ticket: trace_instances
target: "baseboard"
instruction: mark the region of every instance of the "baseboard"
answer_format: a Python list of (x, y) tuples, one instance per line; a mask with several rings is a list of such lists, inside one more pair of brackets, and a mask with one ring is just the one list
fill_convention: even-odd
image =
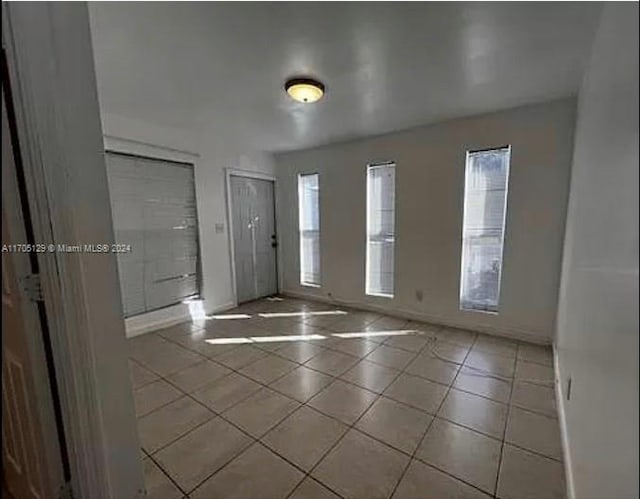
[(192, 319), (187, 306), (181, 304), (125, 319), (126, 336), (129, 338), (137, 336), (160, 329), (169, 327)]
[(554, 342), (553, 346), (554, 368), (554, 372), (556, 383), (556, 387), (555, 394), (561, 438), (565, 476), (567, 499), (576, 499), (573, 475), (573, 468), (569, 443), (569, 439), (566, 420), (565, 403), (565, 389), (562, 376), (556, 344)]
[(213, 307), (208, 314), (209, 315), (227, 311), (236, 307), (236, 303), (232, 302), (228, 302), (228, 303), (221, 305)]
[(330, 299), (321, 295), (310, 293), (303, 293), (296, 291), (282, 291), (282, 295), (341, 306), (352, 307), (406, 319), (431, 323), (442, 326), (469, 330), (503, 338), (519, 340), (544, 345), (551, 345), (551, 340), (546, 338), (540, 338), (539, 336), (529, 332), (512, 329), (506, 330), (488, 326), (471, 326), (444, 318), (408, 310), (395, 308), (391, 310), (385, 307), (373, 305), (369, 303), (348, 301), (339, 299)]
[[(129, 338), (137, 336), (160, 329), (170, 327), (184, 322), (189, 321), (193, 318), (188, 305), (184, 304), (180, 304), (126, 319), (125, 320), (126, 336)], [(229, 302), (218, 306), (214, 306), (210, 311), (209, 314), (219, 313), (236, 307), (234, 303)]]

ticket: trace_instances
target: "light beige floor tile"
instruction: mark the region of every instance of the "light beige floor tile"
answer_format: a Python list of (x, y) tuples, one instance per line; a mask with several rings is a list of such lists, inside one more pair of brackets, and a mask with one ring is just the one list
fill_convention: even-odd
[(229, 368), (237, 370), (242, 368), (255, 361), (268, 355), (268, 353), (254, 346), (245, 344), (226, 353), (215, 357), (215, 360)]
[(356, 424), (356, 428), (398, 449), (410, 454), (416, 449), (433, 418), (428, 414), (381, 396)]
[(344, 339), (333, 343), (327, 346), (334, 350), (361, 358), (367, 355), (376, 348), (378, 347), (378, 343), (361, 339), (352, 338), (350, 339)]
[(377, 348), (366, 357), (367, 360), (389, 367), (401, 370), (405, 368), (411, 361), (415, 357), (415, 353), (385, 345), (381, 345)]
[(310, 477), (307, 477), (298, 487), (288, 499), (340, 499), (340, 497)]
[(533, 362), (551, 367), (553, 366), (553, 353), (551, 347), (526, 343), (520, 343), (518, 350), (518, 358), (529, 362)]
[(387, 387), (398, 375), (399, 371), (366, 360), (362, 360), (348, 371), (341, 376), (342, 379), (377, 393), (382, 393)]
[(299, 406), (299, 403), (266, 387), (257, 392), (224, 413), (224, 417), (232, 422), (250, 434), (257, 438), (261, 436), (285, 418)]
[(350, 430), (338, 444), (320, 463), (312, 473), (313, 476), (343, 496), (356, 499), (386, 499), (391, 495), (409, 460), (407, 456), (388, 447), (355, 430)]
[(285, 498), (304, 477), (304, 474), (275, 454), (270, 451), (260, 444), (256, 443), (190, 494), (191, 499), (208, 499), (219, 498), (230, 499)]
[(319, 354), (306, 363), (305, 365), (316, 370), (332, 376), (339, 376), (345, 372), (358, 362), (359, 358), (332, 350), (327, 350)]
[(477, 333), (471, 331), (455, 328), (444, 327), (437, 331), (436, 332), (436, 336), (439, 340), (450, 343), (457, 344), (464, 347), (470, 347), (475, 340)]
[(516, 364), (515, 378), (521, 380), (536, 384), (541, 384), (547, 386), (553, 386), (554, 382), (554, 372), (551, 367), (535, 363), (525, 361), (519, 359)]
[(376, 397), (374, 393), (344, 382), (338, 379), (309, 401), (308, 404), (323, 413), (336, 418), (348, 424), (352, 424), (357, 418), (367, 410)]
[(507, 416), (508, 406), (467, 392), (451, 389), (448, 394), (438, 413), (439, 417), (446, 419), (475, 430), (489, 435), (501, 440), (503, 437)]
[[(271, 335), (298, 334), (302, 334), (301, 332), (306, 325), (302, 322), (303, 317), (268, 317), (257, 320), (256, 325)], [(277, 312), (264, 312), (267, 313), (279, 313)]]
[(453, 384), (453, 387), (479, 395), (504, 403), (509, 403), (512, 382), (505, 379), (489, 376), (482, 371), (470, 368), (467, 366), (462, 366)]
[(189, 334), (181, 335), (176, 337), (172, 337), (171, 340), (185, 348), (198, 353), (204, 356), (212, 359), (238, 348), (241, 344), (233, 342), (218, 344), (212, 344), (207, 342), (208, 339), (213, 340), (224, 338), (221, 334), (212, 333), (205, 330), (201, 330)]
[(381, 330), (402, 330), (407, 329), (409, 320), (390, 316), (382, 316), (374, 321), (369, 325), (374, 328), (378, 328)]
[(193, 430), (155, 454), (154, 457), (162, 467), (184, 491), (189, 492), (202, 482), (229, 462), (245, 448), (254, 441), (218, 416)]
[(404, 328), (424, 333), (430, 337), (436, 337), (436, 333), (442, 329), (442, 326), (435, 324), (427, 322), (409, 320)]
[(476, 489), (439, 471), (438, 470), (419, 461), (413, 460), (393, 496), (394, 499), (488, 499), (492, 496), (487, 495)]
[(175, 325), (155, 331), (155, 333), (165, 338), (169, 339), (183, 335), (192, 333), (197, 332), (202, 330), (201, 326), (192, 322), (185, 322)]
[(163, 380), (157, 380), (133, 391), (136, 416), (139, 417), (143, 416), (182, 396), (182, 392)]
[(203, 360), (203, 357), (198, 354), (157, 336), (158, 339), (154, 340), (144, 347), (134, 347), (131, 357), (152, 371), (163, 376), (171, 374)]
[(562, 455), (561, 440), (558, 420), (520, 409), (516, 407), (512, 407), (509, 413), (505, 440), (518, 446), (526, 449), (555, 459), (562, 460)]
[(147, 458), (143, 462), (145, 482), (145, 486), (147, 493), (145, 497), (149, 499), (181, 499), (184, 495), (156, 465), (151, 459)]
[(303, 406), (284, 420), (262, 438), (263, 443), (279, 454), (308, 472), (349, 428), (347, 426), (312, 409)]
[(395, 400), (423, 410), (431, 414), (435, 414), (446, 394), (447, 388), (440, 384), (418, 377), (406, 374), (402, 374), (385, 390), (384, 395)]
[(143, 417), (138, 420), (138, 431), (142, 447), (147, 453), (152, 454), (162, 447), (178, 438), (200, 424), (212, 418), (214, 414), (205, 407), (199, 404), (188, 397), (183, 397)]
[(246, 366), (240, 370), (241, 373), (254, 380), (264, 384), (268, 384), (283, 376), (297, 367), (297, 364), (272, 354), (268, 355)]
[(159, 379), (159, 377), (151, 371), (147, 369), (133, 360), (129, 360), (130, 377), (132, 386), (134, 390)]
[(449, 385), (454, 379), (460, 367), (457, 363), (447, 362), (430, 355), (430, 353), (423, 353), (414, 359), (406, 369), (406, 372), (443, 384)]
[(278, 351), (278, 355), (294, 362), (302, 363), (306, 362), (326, 349), (311, 341), (299, 341), (288, 345)]
[(501, 443), (499, 441), (446, 421), (435, 418), (425, 438), (415, 454), (417, 458), (451, 474), (489, 493), (493, 495), (497, 476), (500, 456)]
[(161, 336), (153, 332), (139, 335), (128, 339), (127, 344), (128, 351), (131, 358), (135, 358), (143, 354), (150, 349), (161, 347), (166, 344), (166, 340)]
[(511, 358), (515, 358), (518, 346), (517, 342), (510, 340), (491, 336), (483, 334), (479, 334), (472, 348), (472, 351), (478, 351), (491, 354), (500, 355)]
[(209, 360), (204, 361), (193, 365), (185, 369), (171, 375), (166, 379), (187, 393), (195, 391), (225, 376), (232, 371), (220, 365)]
[(517, 381), (514, 384), (511, 400), (511, 404), (519, 407), (544, 414), (552, 417), (557, 418), (556, 404), (555, 403), (554, 389), (548, 387)]
[(384, 344), (393, 347), (413, 352), (418, 352), (426, 345), (430, 337), (426, 334), (413, 333), (405, 335), (392, 336), (387, 339)]
[(514, 375), (515, 365), (515, 358), (511, 358), (499, 355), (476, 351), (471, 351), (464, 362), (464, 365), (506, 378), (510, 378)]
[(346, 316), (344, 315), (309, 315), (302, 318), (302, 323), (315, 327), (327, 328), (340, 320)]
[(301, 402), (305, 402), (322, 390), (326, 386), (333, 381), (332, 377), (306, 367), (300, 366), (287, 374), (270, 385), (271, 388)]
[(424, 352), (440, 358), (442, 360), (459, 364), (463, 363), (469, 352), (470, 348), (456, 343), (452, 343), (444, 341), (438, 340), (436, 342), (432, 342), (426, 347)]
[(498, 484), (497, 496), (501, 499), (564, 499), (566, 491), (563, 466), (560, 462), (536, 455), (506, 444), (503, 451), (502, 462)]
[(192, 396), (217, 413), (221, 413), (257, 391), (261, 388), (261, 385), (241, 375), (235, 373), (231, 373), (217, 381), (193, 393)]
[(326, 326), (329, 330), (336, 332), (356, 332), (367, 331), (366, 327), (381, 316), (376, 314), (363, 312), (350, 312), (349, 314)]

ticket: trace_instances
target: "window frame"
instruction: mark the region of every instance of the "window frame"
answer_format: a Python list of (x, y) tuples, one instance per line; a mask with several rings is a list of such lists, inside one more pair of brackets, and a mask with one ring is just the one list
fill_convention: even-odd
[[(320, 173), (316, 171), (312, 172), (298, 173), (296, 178), (297, 182), (298, 206), (298, 247), (299, 269), (299, 285), (312, 288), (320, 288), (322, 284), (322, 274), (320, 240), (321, 242), (321, 221), (320, 198)], [(303, 246), (304, 240), (303, 235), (303, 231), (301, 227), (303, 202), (302, 204), (302, 177), (317, 175), (318, 183), (318, 197), (317, 201), (318, 227), (317, 231), (318, 235), (318, 282), (308, 282), (303, 279), (304, 274), (303, 269)]]
[[(396, 262), (395, 255), (396, 233), (396, 201), (395, 197), (396, 189), (396, 181), (397, 163), (394, 161), (384, 161), (382, 162), (370, 163), (366, 165), (365, 176), (366, 204), (365, 223), (365, 295), (381, 298), (392, 299), (395, 297), (395, 266)], [(394, 192), (393, 213), (394, 224), (393, 237), (393, 242), (394, 256), (391, 268), (392, 270), (392, 293), (387, 293), (373, 291), (370, 289), (369, 280), (371, 265), (371, 258), (369, 245), (370, 223), (371, 195), (369, 184), (369, 172), (378, 168), (385, 168), (387, 167), (393, 167), (394, 171), (393, 194)]]
[[(478, 149), (467, 150), (465, 156), (465, 169), (463, 193), (463, 215), (461, 227), (461, 245), (459, 288), (459, 310), (467, 312), (476, 312), (494, 315), (500, 314), (500, 303), (504, 258), (504, 244), (507, 227), (508, 197), (511, 169), (512, 146), (508, 144), (500, 146)], [(465, 271), (465, 221), (467, 217), (468, 210), (467, 201), (467, 183), (469, 172), (469, 161), (471, 156), (475, 154), (491, 152), (496, 152), (498, 151), (506, 151), (507, 155), (507, 164), (505, 178), (504, 198), (502, 218), (502, 227), (500, 243), (500, 266), (498, 274), (498, 279), (495, 308), (478, 304), (471, 306), (472, 302), (463, 299), (463, 287)]]

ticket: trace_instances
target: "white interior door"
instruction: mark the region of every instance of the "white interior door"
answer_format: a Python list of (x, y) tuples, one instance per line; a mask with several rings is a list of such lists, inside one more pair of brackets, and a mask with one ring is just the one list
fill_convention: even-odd
[(61, 456), (49, 383), (50, 382), (42, 340), (38, 305), (25, 294), (23, 280), (33, 271), (29, 253), (18, 251), (14, 245), (26, 242), (26, 223), (21, 209), (14, 154), (5, 103), (5, 93), (3, 87), (2, 98), (2, 338), (2, 427), (3, 477), (4, 485), (14, 498), (37, 499), (58, 497), (58, 492), (64, 481)]
[(241, 303), (277, 293), (277, 264), (276, 249), (277, 244), (274, 202), (274, 182), (268, 180), (232, 175), (230, 179), (235, 272), (237, 300)]

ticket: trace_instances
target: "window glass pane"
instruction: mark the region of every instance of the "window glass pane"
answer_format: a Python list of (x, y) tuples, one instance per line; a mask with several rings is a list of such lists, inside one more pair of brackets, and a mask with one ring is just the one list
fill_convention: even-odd
[(308, 174), (298, 176), (299, 212), (300, 263), (300, 281), (303, 285), (320, 286), (320, 230), (319, 207), (319, 174)]
[(510, 153), (509, 147), (492, 150), (468, 153), (466, 165), (462, 260), (460, 299), (461, 308), (467, 309), (497, 312), (499, 300), (508, 177)]
[(395, 164), (385, 164), (383, 165), (370, 165), (367, 170), (367, 198), (366, 289), (366, 294), (392, 297), (394, 292), (394, 255), (395, 233)]

